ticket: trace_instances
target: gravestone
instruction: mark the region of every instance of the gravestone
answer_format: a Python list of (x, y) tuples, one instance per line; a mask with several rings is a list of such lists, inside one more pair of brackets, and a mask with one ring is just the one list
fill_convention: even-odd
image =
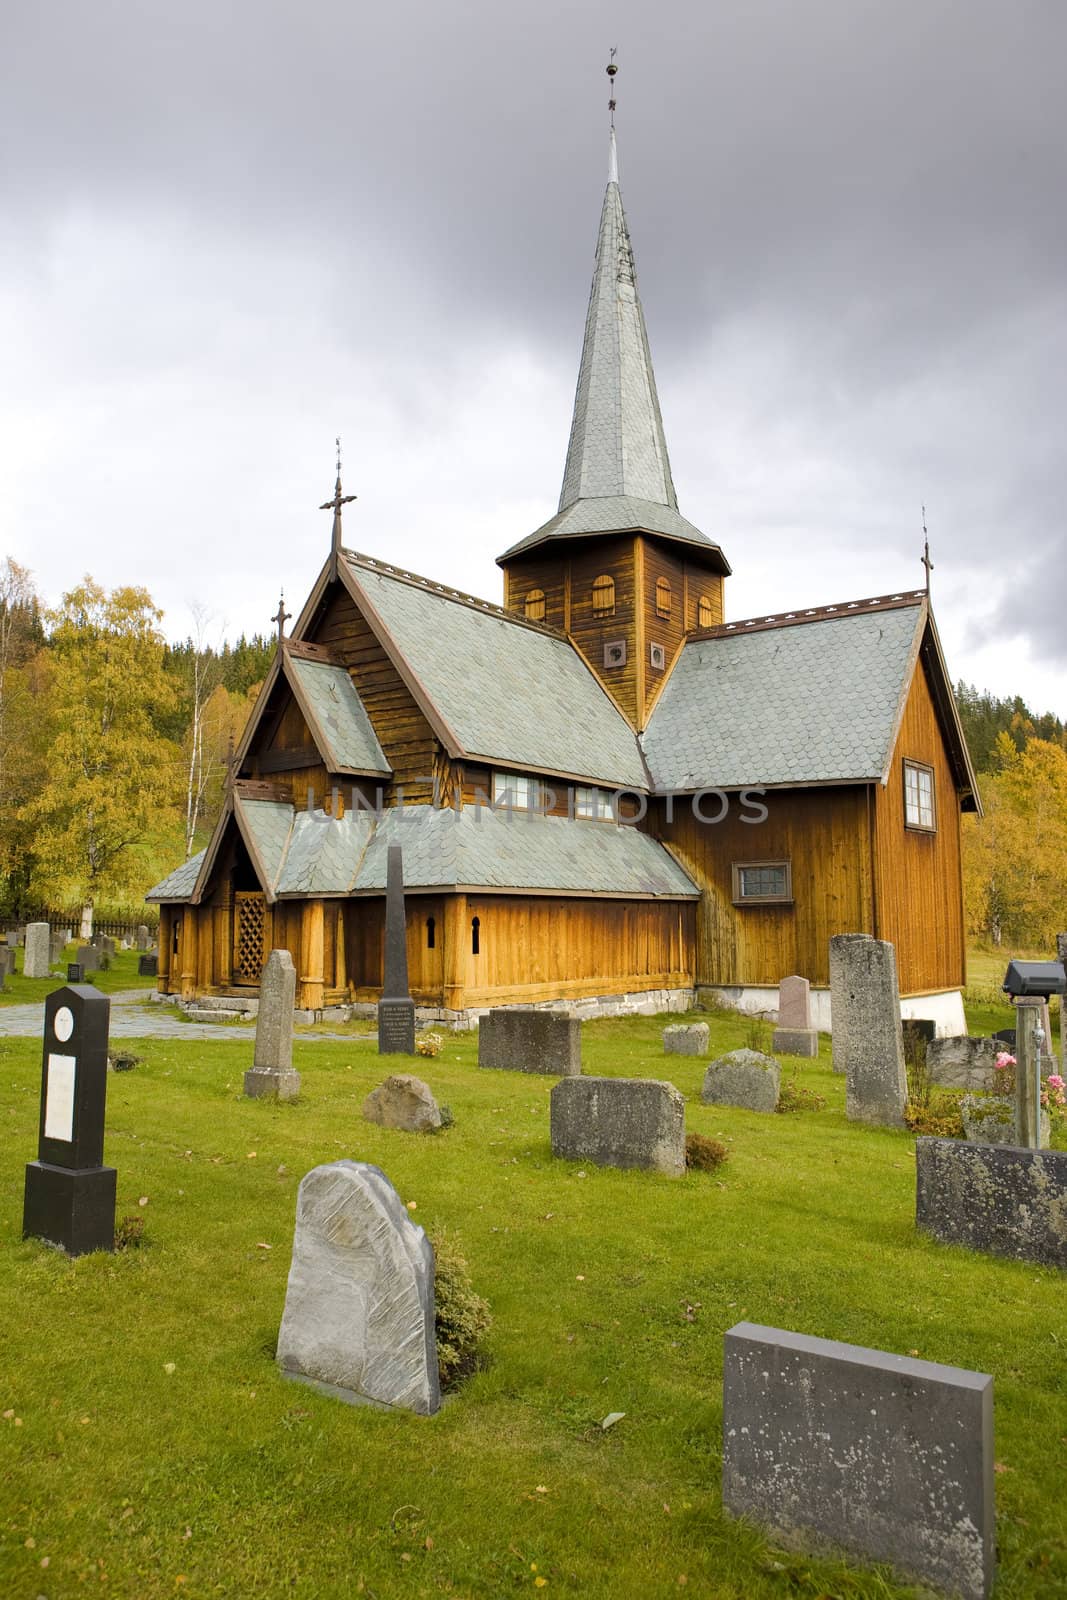
[(51, 934), (50, 941), (50, 962), (54, 963), (58, 961), (65, 950), (66, 942), (61, 933)]
[(116, 1185), (116, 1170), (103, 1165), (103, 1156), (110, 1001), (91, 987), (70, 985), (47, 996), (45, 1011), (38, 1158), (26, 1166), (22, 1237), (41, 1237), (75, 1256), (96, 1250), (113, 1250)]
[(1030, 1150), (1014, 1145), (965, 1144), (953, 1139), (921, 1138), (916, 1141), (916, 1225), (944, 1242), (1004, 1257), (1032, 1261), (1067, 1270), (1067, 1151)]
[(931, 1083), (942, 1087), (981, 1092), (992, 1092), (995, 1086), (995, 1061), (1000, 1047), (994, 1040), (987, 1038), (972, 1038), (968, 1036), (955, 1036), (933, 1040), (927, 1045), (926, 1056), (927, 1071)]
[(386, 913), (383, 992), (378, 1006), (378, 1049), (380, 1054), (415, 1054), (415, 1006), (409, 991), (407, 953), (407, 936), (403, 878), (402, 847), (390, 844), (387, 857)]
[(158, 955), (141, 954), (138, 959), (138, 976), (158, 976)]
[(818, 1055), (818, 1034), (811, 1024), (810, 980), (799, 976), (791, 976), (781, 980), (779, 987), (778, 1022), (772, 1038), (772, 1051), (810, 1058)]
[(709, 1043), (709, 1025), (704, 1023), (682, 1024), (668, 1026), (663, 1032), (664, 1053), (700, 1057), (707, 1053)]
[(137, 927), (134, 943), (136, 950), (143, 952), (148, 950), (150, 941), (148, 926), (142, 924)]
[(559, 1076), (573, 1076), (581, 1073), (581, 1023), (579, 1019), (557, 1013), (521, 1007), (491, 1009), (480, 1021), (478, 1032), (478, 1062), (480, 1067)]
[(364, 1399), (429, 1415), (439, 1410), (440, 1398), (436, 1342), (433, 1250), (422, 1229), (414, 1226), (394, 1188), (378, 1167), (345, 1159), (314, 1168), (300, 1183), (292, 1261), (276, 1357), (284, 1373), (351, 1402)]
[(1014, 1098), (985, 1094), (968, 1094), (961, 1096), (959, 1106), (965, 1139), (970, 1142), (1014, 1146), (1016, 1142), (1016, 1119)]
[(774, 1112), (777, 1107), (780, 1085), (780, 1065), (773, 1057), (751, 1049), (743, 1048), (724, 1055), (709, 1065), (705, 1075), (700, 1097), (704, 1103), (739, 1107), (760, 1112)]
[(67, 964), (67, 981), (70, 983), (82, 983), (86, 976), (81, 965), (76, 962)]
[(894, 945), (865, 935), (845, 934), (830, 939), (830, 973), (834, 1070), (846, 1074), (846, 1113), (849, 1119), (903, 1129), (907, 1090)]
[(0, 945), (0, 988), (2, 986), (6, 977), (14, 972), (14, 952), (12, 948), (6, 945)]
[(568, 1076), (555, 1083), (549, 1099), (552, 1155), (569, 1160), (589, 1160), (599, 1165), (648, 1169), (679, 1177), (685, 1170), (684, 1098), (672, 1084), (658, 1080)]
[(83, 973), (101, 970), (103, 957), (100, 952), (95, 946), (86, 944), (78, 947), (76, 951), (76, 963), (80, 966)]
[(1009, 1053), (1014, 1054), (1017, 1041), (1017, 1034), (1014, 1028), (1000, 1029), (992, 1035), (993, 1040)]
[[(1061, 996), (1059, 1001), (1060, 1013), (1061, 1067), (1061, 1074), (1067, 1079), (1067, 1022), (1067, 997)], [(1056, 938), (1057, 952), (1057, 960), (1067, 968), (1067, 933), (1058, 933)]]
[(292, 1068), (292, 1049), (296, 978), (294, 963), (288, 949), (275, 949), (270, 954), (261, 977), (254, 1052), (254, 1066), (244, 1074), (244, 1093), (253, 1098), (272, 1097), (285, 1101), (295, 1099), (300, 1090), (300, 1074)]
[(424, 1081), (411, 1074), (394, 1074), (368, 1095), (363, 1104), (362, 1113), (365, 1119), (378, 1125), (402, 1131), (417, 1132), (431, 1132), (441, 1127), (441, 1112), (429, 1087)]
[(722, 1499), (726, 1512), (763, 1524), (775, 1540), (794, 1550), (843, 1551), (870, 1562), (887, 1562), (903, 1576), (971, 1600), (985, 1600), (991, 1591), (995, 1562), (993, 1380), (989, 1375), (744, 1322), (727, 1331), (724, 1338)]
[(49, 976), (51, 956), (50, 947), (50, 930), (48, 922), (35, 922), (27, 925), (26, 930), (23, 969), (23, 976), (27, 978), (45, 978)]

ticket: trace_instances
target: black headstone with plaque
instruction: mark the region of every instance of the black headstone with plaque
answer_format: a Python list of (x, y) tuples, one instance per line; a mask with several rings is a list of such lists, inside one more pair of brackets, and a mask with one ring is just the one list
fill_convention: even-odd
[(117, 1172), (103, 1163), (110, 1001), (89, 985), (68, 985), (47, 997), (45, 1011), (38, 1159), (26, 1166), (23, 1237), (39, 1237), (62, 1247), (71, 1256), (113, 1248)]
[(140, 954), (138, 961), (138, 976), (158, 976), (158, 955)]
[(386, 912), (383, 992), (378, 1006), (378, 1048), (380, 1054), (415, 1054), (415, 1005), (409, 992), (402, 854), (401, 846), (388, 846), (387, 864)]

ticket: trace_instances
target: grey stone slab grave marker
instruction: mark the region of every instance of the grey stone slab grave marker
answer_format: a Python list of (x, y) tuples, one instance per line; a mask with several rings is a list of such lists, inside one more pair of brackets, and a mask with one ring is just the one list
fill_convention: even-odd
[(705, 1104), (727, 1105), (771, 1114), (777, 1109), (780, 1087), (780, 1064), (772, 1057), (746, 1047), (726, 1054), (710, 1064), (705, 1074), (700, 1097)]
[(110, 1001), (90, 986), (69, 985), (54, 992), (45, 1001), (45, 1011), (38, 1158), (26, 1166), (22, 1237), (39, 1237), (62, 1247), (70, 1256), (114, 1248), (116, 1170), (103, 1165)]
[(581, 1073), (581, 1020), (570, 1016), (526, 1007), (494, 1008), (480, 1020), (478, 1032), (478, 1062), (480, 1067), (558, 1076), (573, 1076)]
[[(1061, 1055), (1061, 1074), (1067, 1078), (1067, 1019), (1067, 996), (1061, 996), (1059, 1002)], [(1057, 952), (1057, 960), (1067, 968), (1067, 932), (1057, 934), (1056, 938)]]
[(907, 1090), (894, 945), (860, 934), (837, 935), (830, 940), (830, 973), (834, 1070), (846, 1074), (846, 1113), (849, 1119), (903, 1129)]
[(244, 1092), (248, 1097), (293, 1100), (300, 1092), (300, 1075), (292, 1067), (292, 1051), (296, 978), (295, 965), (287, 948), (271, 951), (261, 977), (259, 1005), (257, 1014), (253, 1068), (244, 1073)]
[(991, 1591), (995, 1564), (993, 1380), (989, 1375), (744, 1322), (728, 1330), (724, 1340), (722, 1493), (725, 1511), (760, 1523), (788, 1548), (817, 1551), (839, 1548), (869, 1562), (888, 1562), (903, 1576), (971, 1600), (985, 1600)]
[(50, 941), (50, 928), (48, 922), (35, 922), (27, 925), (26, 930), (23, 969), (23, 976), (29, 978), (48, 978), (51, 958)]
[(378, 1007), (378, 1049), (380, 1054), (415, 1054), (415, 1006), (409, 990), (402, 846), (389, 845), (387, 857), (386, 911), (383, 991)]
[(811, 1022), (810, 980), (794, 974), (781, 980), (779, 987), (778, 1022), (772, 1038), (772, 1051), (812, 1058), (818, 1055), (818, 1034)]
[(6, 979), (14, 970), (14, 950), (5, 945), (0, 945), (0, 992), (4, 992)]
[(998, 1043), (988, 1038), (972, 1038), (968, 1036), (954, 1036), (933, 1040), (926, 1046), (926, 1064), (930, 1081), (938, 1086), (980, 1092), (992, 1092), (995, 1085), (995, 1061), (1000, 1048)]
[(147, 951), (150, 943), (149, 930), (147, 926), (142, 924), (137, 926), (134, 942), (134, 947), (139, 951)]
[(669, 1025), (663, 1032), (664, 1053), (700, 1057), (706, 1055), (709, 1045), (710, 1030), (707, 1023)]
[(102, 956), (100, 951), (94, 946), (86, 944), (78, 947), (76, 951), (76, 964), (80, 966), (83, 973), (100, 970), (102, 966)]
[(364, 1399), (429, 1415), (439, 1410), (440, 1396), (435, 1333), (434, 1258), (432, 1248), (422, 1229), (413, 1224), (389, 1179), (374, 1165), (343, 1160), (314, 1168), (300, 1183), (292, 1261), (276, 1357), (283, 1371), (349, 1401)]
[(599, 1165), (656, 1170), (675, 1177), (685, 1172), (685, 1131), (684, 1098), (673, 1084), (657, 1080), (575, 1076), (561, 1078), (554, 1086), (549, 1097), (552, 1155), (569, 1160), (588, 1160)]
[(916, 1225), (943, 1242), (1005, 1257), (1032, 1261), (1067, 1270), (1067, 1152), (1025, 1149), (1016, 1145), (963, 1143), (954, 1139), (920, 1138), (916, 1143)]

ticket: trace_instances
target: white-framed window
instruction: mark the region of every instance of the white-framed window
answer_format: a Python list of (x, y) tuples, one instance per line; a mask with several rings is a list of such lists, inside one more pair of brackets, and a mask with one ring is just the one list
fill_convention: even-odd
[(541, 784), (538, 778), (522, 774), (493, 771), (492, 792), (493, 805), (521, 810), (533, 810), (539, 807), (541, 800)]
[(936, 831), (936, 821), (934, 779), (933, 769), (928, 765), (905, 759), (903, 763), (905, 821), (906, 827), (931, 832)]
[(779, 904), (792, 903), (791, 864), (788, 860), (748, 862), (732, 864), (733, 890), (733, 899), (736, 904)]
[(615, 816), (611, 794), (599, 788), (587, 786), (580, 786), (575, 789), (575, 817), (579, 819), (600, 820), (615, 820)]

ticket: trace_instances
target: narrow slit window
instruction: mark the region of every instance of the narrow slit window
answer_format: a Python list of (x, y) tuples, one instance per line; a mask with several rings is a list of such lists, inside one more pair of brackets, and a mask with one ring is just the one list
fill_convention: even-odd
[(179, 953), (179, 948), (182, 922), (180, 918), (176, 918), (173, 925), (172, 936), (172, 954), (176, 957)]
[(546, 614), (546, 598), (543, 590), (535, 588), (529, 591), (525, 597), (524, 606), (526, 620), (537, 621), (543, 621)]
[(435, 949), (435, 942), (436, 926), (434, 917), (431, 916), (426, 919), (426, 943), (428, 949)]
[(615, 581), (610, 575), (604, 574), (597, 577), (592, 587), (592, 606), (594, 616), (601, 617), (612, 615), (615, 609)]
[(480, 952), (480, 918), (476, 916), (472, 918), (471, 927), (471, 942), (472, 954), (477, 956)]
[(936, 831), (936, 821), (934, 779), (933, 769), (925, 764), (904, 760), (903, 767), (905, 807), (905, 823), (908, 828), (931, 832)]
[(734, 903), (739, 905), (756, 904), (787, 904), (792, 902), (791, 863), (786, 860), (743, 863), (733, 863), (732, 870)]
[(662, 577), (656, 580), (655, 591), (655, 605), (657, 617), (669, 618), (671, 614), (672, 602), (672, 592), (670, 583), (667, 579)]

